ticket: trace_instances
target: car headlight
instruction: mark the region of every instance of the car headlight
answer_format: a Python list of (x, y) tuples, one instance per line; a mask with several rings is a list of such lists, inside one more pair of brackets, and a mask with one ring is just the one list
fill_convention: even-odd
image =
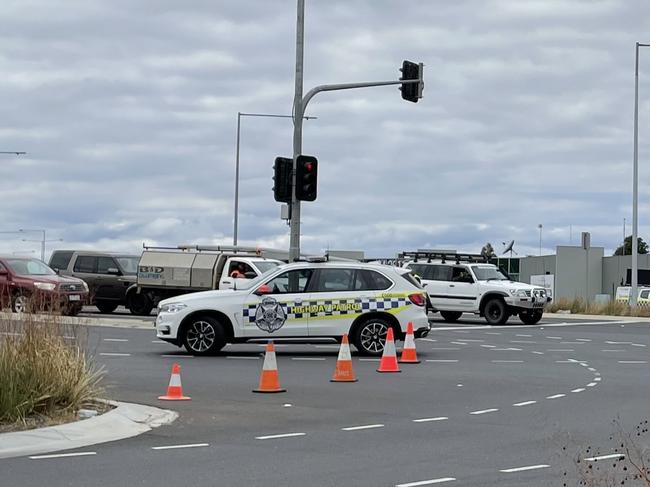
[(48, 291), (52, 291), (57, 287), (54, 283), (36, 282), (35, 281), (34, 286), (38, 289)]
[(88, 292), (89, 290), (89, 288), (86, 282), (84, 281), (82, 281), (82, 285), (85, 292)]
[(526, 297), (528, 296), (525, 290), (510, 289), (509, 291), (511, 294), (512, 295), (518, 297)]
[(186, 308), (188, 306), (182, 303), (169, 303), (171, 304), (166, 304), (162, 306), (161, 305), (160, 312), (163, 313), (176, 313)]

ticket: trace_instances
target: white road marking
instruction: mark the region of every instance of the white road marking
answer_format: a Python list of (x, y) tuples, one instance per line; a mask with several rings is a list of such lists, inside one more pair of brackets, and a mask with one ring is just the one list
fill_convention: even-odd
[(412, 421), (418, 423), (430, 422), (447, 420), (449, 418), (447, 417), (435, 417), (431, 418), (426, 418), (416, 419)]
[(126, 342), (130, 341), (128, 339), (112, 338), (104, 338), (103, 341), (110, 342)]
[(457, 384), (457, 387), (463, 387), (463, 384)]
[(96, 452), (80, 452), (74, 453), (56, 454), (44, 455), (30, 456), (29, 459), (42, 459), (63, 458), (83, 456), (89, 456), (96, 455)]
[(592, 372), (596, 372), (596, 369), (591, 367), (589, 367), (588, 370)]
[(596, 382), (592, 382), (586, 385), (588, 386), (585, 387), (593, 387), (597, 385), (597, 383)]
[(632, 342), (628, 342), (614, 341), (605, 341), (605, 343), (610, 344), (618, 344), (627, 345), (631, 345)]
[(633, 343), (630, 345), (634, 346), (639, 347), (646, 347), (646, 345), (644, 344)]
[(507, 469), (503, 469), (499, 472), (506, 473), (510, 473), (526, 471), (540, 469), (549, 467), (549, 465), (543, 464), (539, 464), (541, 465), (536, 465), (520, 467), (516, 467)]
[(511, 340), (510, 343), (525, 344), (533, 344), (537, 343), (536, 341), (522, 340)]
[(103, 356), (122, 357), (126, 357), (132, 355), (129, 353), (101, 353), (98, 355)]
[(552, 336), (548, 336), (545, 338), (550, 339), (555, 339), (560, 340), (564, 339), (562, 337)]
[(537, 351), (532, 351), (531, 353), (539, 355), (543, 355), (545, 353)]
[(283, 404), (283, 407), (287, 408), (292, 407), (292, 404), (288, 403), (284, 403), (286, 404)]
[(626, 350), (620, 349), (604, 349), (600, 351), (603, 352), (623, 352)]
[(480, 415), (493, 412), (499, 411), (499, 409), (497, 408), (493, 408), (489, 409), (481, 410), (471, 412), (468, 414), (475, 415)]
[(378, 358), (360, 358), (359, 361), (379, 362), (381, 360)]
[(589, 367), (589, 364), (582, 362), (579, 364), (584, 367)]
[(425, 341), (433, 342), (437, 342), (437, 340), (436, 339), (426, 338), (420, 338), (420, 340)]
[(261, 358), (258, 356), (226, 356), (226, 359), (231, 359), (250, 360), (258, 360)]
[(463, 342), (453, 341), (449, 343), (452, 343), (450, 344), (461, 345), (467, 345), (467, 343)]
[(501, 335), (501, 333), (497, 332), (485, 332), (486, 334), (493, 335)]
[(584, 344), (584, 342), (574, 341), (563, 341), (559, 343), (565, 345), (575, 345)]
[(457, 347), (456, 347), (432, 347), (431, 350), (439, 350), (456, 351), (461, 349)]
[(556, 360), (555, 363), (571, 363), (571, 364), (575, 363), (574, 361), (570, 360)]
[(555, 399), (563, 397), (565, 397), (565, 394), (554, 394), (556, 395), (547, 396), (546, 399)]
[(486, 340), (478, 339), (462, 339), (466, 342), (483, 342)]
[(528, 334), (517, 334), (514, 336), (521, 337), (532, 337), (532, 335)]
[(307, 434), (305, 433), (299, 432), (301, 433), (292, 433), (280, 434), (263, 436), (255, 437), (255, 439), (260, 440), (275, 439), (293, 437), (305, 436)]
[(526, 406), (529, 405), (534, 404), (538, 401), (532, 400), (530, 401), (526, 401), (518, 403), (513, 404), (513, 406), (518, 407)]
[(626, 458), (624, 454), (617, 453), (615, 454), (611, 454), (599, 456), (585, 458), (584, 461), (594, 461), (610, 459), (615, 458), (622, 459)]
[(426, 480), (421, 481), (398, 484), (394, 487), (416, 487), (435, 484), (448, 482), (457, 480), (455, 479), (457, 478), (448, 477), (442, 478)]
[(593, 341), (591, 339), (577, 338), (576, 337), (576, 341), (587, 342), (589, 342)]
[(594, 381), (597, 382), (601, 381), (601, 377), (596, 377), (595, 376)]
[(150, 449), (155, 450), (161, 450), (180, 449), (189, 448), (206, 447), (210, 445), (207, 443), (198, 443), (196, 444), (189, 444), (173, 445), (163, 446), (153, 447)]
[(487, 348), (498, 348), (495, 345), (481, 344), (480, 347)]
[(578, 388), (571, 391), (573, 393), (577, 393), (582, 392), (586, 390), (585, 388)]
[(498, 348), (490, 349), (493, 351), (522, 351), (522, 349), (518, 348), (510, 347), (508, 348)]
[(459, 360), (447, 359), (427, 359), (426, 362), (445, 363), (455, 363), (459, 362)]
[(384, 427), (384, 424), (369, 424), (371, 425), (366, 425), (349, 427), (341, 428), (342, 431), (353, 431), (369, 429), (373, 429), (380, 428)]
[(152, 340), (151, 343), (161, 345), (168, 345), (168, 343), (160, 340)]
[(194, 358), (194, 356), (193, 355), (177, 354), (162, 354), (159, 356), (166, 358)]
[(547, 352), (573, 352), (576, 350), (572, 349), (547, 349)]
[(648, 361), (634, 360), (621, 360), (617, 362), (621, 364), (646, 364), (647, 362)]
[(525, 361), (521, 360), (493, 360), (490, 362), (495, 363), (522, 363)]
[(302, 361), (323, 361), (327, 360), (325, 358), (311, 357), (292, 357), (291, 360)]

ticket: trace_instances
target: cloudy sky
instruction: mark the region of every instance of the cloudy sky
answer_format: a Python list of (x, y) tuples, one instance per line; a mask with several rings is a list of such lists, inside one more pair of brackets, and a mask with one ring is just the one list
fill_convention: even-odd
[[(417, 105), (402, 100), (396, 86), (319, 94), (307, 111), (319, 119), (305, 122), (303, 152), (319, 157), (319, 200), (303, 205), (302, 248), (313, 253), (327, 248), (365, 250), (368, 256), (392, 255), (399, 250), (432, 247), (477, 251), (489, 240), (499, 252), (502, 242), (514, 239), (519, 254), (539, 253), (539, 224), (543, 225), (543, 250), (548, 251), (578, 240), (581, 231), (592, 232), (592, 244), (614, 249), (622, 239), (624, 218), (631, 222), (634, 41), (650, 42), (650, 2), (640, 0), (306, 0), (305, 91), (318, 84), (396, 79), (403, 58), (425, 63), (425, 96)], [(0, 15), (0, 150), (27, 150), (27, 156), (0, 156), (0, 231), (46, 228), (50, 248), (94, 248), (137, 252), (143, 244), (232, 243), (236, 120), (238, 111), (289, 114), (293, 98), (296, 0), (4, 0)], [(289, 231), (271, 194), (273, 158), (291, 154), (292, 125), (289, 119), (243, 118), (241, 160), (240, 242), (287, 249)], [(650, 47), (641, 54), (640, 109), (640, 236), (650, 236)], [(37, 251), (39, 234), (0, 234), (0, 252)]]

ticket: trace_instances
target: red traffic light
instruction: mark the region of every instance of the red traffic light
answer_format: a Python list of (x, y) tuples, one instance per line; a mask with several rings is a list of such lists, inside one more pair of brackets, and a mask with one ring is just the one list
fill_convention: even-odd
[(308, 172), (312, 172), (314, 168), (314, 164), (310, 162), (307, 162), (304, 167)]

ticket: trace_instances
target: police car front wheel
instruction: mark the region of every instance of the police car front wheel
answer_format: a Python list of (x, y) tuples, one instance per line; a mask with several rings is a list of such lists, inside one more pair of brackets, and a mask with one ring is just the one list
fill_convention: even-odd
[(376, 356), (382, 355), (388, 330), (391, 325), (386, 320), (379, 318), (371, 318), (359, 325), (356, 330), (354, 337), (354, 343), (360, 354)]
[(224, 331), (222, 325), (214, 318), (207, 316), (196, 317), (185, 326), (184, 337), (184, 345), (188, 352), (194, 355), (210, 355), (219, 352), (226, 344)]

